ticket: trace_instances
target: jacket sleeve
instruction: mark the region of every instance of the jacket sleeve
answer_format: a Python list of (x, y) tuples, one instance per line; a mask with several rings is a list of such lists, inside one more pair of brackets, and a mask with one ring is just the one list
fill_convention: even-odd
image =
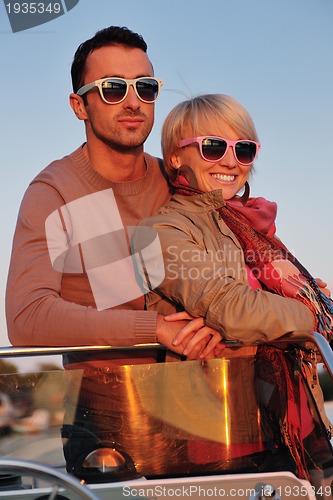
[[(262, 290), (253, 290), (244, 278), (234, 276), (234, 269), (226, 265), (227, 259), (223, 259), (223, 248), (228, 249), (228, 245), (224, 246), (222, 240), (218, 254), (207, 250), (201, 234), (190, 221), (179, 223), (177, 217), (173, 220), (163, 216), (157, 216), (148, 222), (158, 233), (164, 257), (165, 277), (161, 284), (151, 291), (148, 298), (148, 304), (151, 309), (166, 312), (165, 303), (176, 302), (194, 317), (204, 317), (207, 325), (219, 331), (224, 339), (241, 341), (245, 344), (250, 344), (256, 341), (272, 340), (292, 331), (308, 331), (314, 328), (315, 320), (311, 311), (302, 303), (295, 299), (287, 298)], [(164, 299), (159, 301), (157, 295)]]
[(98, 311), (96, 308), (67, 301), (61, 298), (62, 273), (54, 269), (51, 263), (47, 246), (45, 228), (45, 221), (50, 214), (64, 204), (58, 192), (52, 187), (44, 183), (35, 183), (30, 185), (24, 197), (20, 209), (13, 244), (6, 294), (6, 313), (9, 339), (13, 345), (26, 346), (114, 345), (132, 345), (136, 343), (156, 342), (156, 313), (141, 310), (109, 309)]

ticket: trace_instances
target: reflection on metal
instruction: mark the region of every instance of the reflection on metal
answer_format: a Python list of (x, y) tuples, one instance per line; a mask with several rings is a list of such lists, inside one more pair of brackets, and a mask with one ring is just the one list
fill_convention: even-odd
[(230, 424), (228, 412), (227, 398), (228, 384), (228, 375), (227, 368), (225, 365), (225, 368), (222, 372), (222, 385), (224, 397), (224, 406), (223, 411), (224, 409), (225, 429), (225, 438), (226, 444), (229, 448), (230, 444), (230, 435), (229, 428)]
[[(230, 467), (229, 460), (235, 457), (235, 446), (255, 445), (263, 441), (258, 412), (254, 381), (254, 357), (238, 357), (229, 359), (214, 359), (204, 362), (194, 361), (139, 365), (129, 365), (110, 368), (104, 371), (100, 368), (94, 375), (90, 369), (82, 381), (82, 392), (89, 398), (96, 412), (108, 411), (108, 430), (117, 450), (127, 452), (134, 461), (138, 473), (145, 475), (155, 475), (194, 472), (204, 464), (214, 462), (213, 470), (226, 470)], [(211, 446), (213, 456), (207, 457), (207, 446)], [(103, 397), (108, 405), (103, 409)], [(100, 425), (96, 416), (96, 426)]]
[(35, 356), (54, 355), (77, 352), (85, 353), (85, 352), (118, 351), (134, 350), (157, 349), (166, 350), (161, 344), (155, 343), (146, 343), (144, 344), (136, 344), (133, 346), (112, 346), (108, 345), (104, 346), (99, 345), (85, 346), (55, 347), (18, 347), (6, 346), (0, 347), (0, 358), (30, 357)]
[(317, 332), (311, 332), (311, 337), (313, 337), (313, 341), (314, 345), (318, 348), (323, 361), (330, 375), (332, 382), (333, 380), (333, 353), (332, 348), (330, 345), (322, 335)]
[(97, 468), (101, 473), (110, 472), (116, 471), (124, 467), (126, 463), (124, 456), (114, 449), (100, 448), (92, 452), (85, 458), (83, 463), (83, 467), (88, 468)]
[[(184, 363), (153, 364), (148, 368), (144, 365), (126, 367), (131, 373), (130, 383), (137, 396), (136, 405), (140, 405), (144, 412), (173, 428), (172, 435), (182, 438), (191, 435), (196, 438), (203, 439), (210, 439), (227, 445), (230, 441), (230, 423), (232, 419), (231, 413), (236, 410), (232, 408), (233, 404), (228, 396), (232, 382), (229, 372), (233, 369), (232, 360), (222, 359), (214, 359), (203, 363), (195, 361)], [(248, 364), (247, 360), (237, 359), (237, 368), (242, 370), (242, 364)], [(253, 394), (252, 402), (256, 401)]]

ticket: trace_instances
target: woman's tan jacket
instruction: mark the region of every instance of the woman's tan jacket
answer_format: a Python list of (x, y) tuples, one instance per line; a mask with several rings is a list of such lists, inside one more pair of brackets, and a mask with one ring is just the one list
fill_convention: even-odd
[(307, 331), (313, 329), (315, 321), (312, 313), (304, 304), (295, 299), (286, 298), (260, 289), (254, 290), (250, 287), (242, 250), (236, 237), (221, 218), (218, 210), (224, 203), (221, 190), (192, 196), (175, 195), (167, 206), (161, 208), (157, 215), (144, 220), (143, 224), (153, 228), (157, 231), (163, 254), (165, 278), (147, 297), (147, 306), (163, 313), (184, 309), (194, 317), (204, 317), (207, 325), (219, 331), (224, 339), (240, 341), (247, 345), (259, 341), (273, 340), (291, 331)]
[[(185, 309), (190, 314), (195, 317), (204, 317), (207, 325), (220, 332), (223, 339), (242, 342), (246, 346), (262, 341), (270, 341), (281, 337), (289, 332), (299, 332), (313, 330), (315, 322), (312, 312), (301, 302), (295, 299), (287, 298), (259, 289), (254, 289), (250, 287), (242, 249), (236, 237), (221, 218), (219, 209), (224, 203), (221, 189), (211, 192), (190, 196), (175, 195), (156, 215), (144, 220), (142, 224), (157, 231), (163, 255), (165, 276), (162, 282), (147, 294), (147, 308), (165, 314)], [(158, 283), (161, 270), (156, 269), (156, 276), (152, 275), (154, 266), (150, 266), (149, 273), (152, 283)]]

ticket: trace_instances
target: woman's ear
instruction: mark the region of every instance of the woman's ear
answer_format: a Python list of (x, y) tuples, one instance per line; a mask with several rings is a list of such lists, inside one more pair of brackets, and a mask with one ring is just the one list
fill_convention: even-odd
[(83, 100), (82, 97), (74, 93), (70, 93), (70, 105), (72, 108), (76, 116), (79, 120), (87, 120), (88, 118), (85, 105)]
[(170, 166), (178, 170), (180, 168), (181, 164), (181, 162), (178, 153), (173, 153), (170, 157)]

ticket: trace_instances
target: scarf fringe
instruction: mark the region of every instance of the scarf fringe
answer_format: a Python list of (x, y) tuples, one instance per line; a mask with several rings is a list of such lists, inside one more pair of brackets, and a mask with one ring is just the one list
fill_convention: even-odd
[(306, 461), (304, 447), (300, 438), (299, 433), (299, 429), (295, 428), (287, 423), (287, 417), (281, 424), (281, 432), (284, 437), (285, 443), (289, 450), (291, 455), (295, 462), (297, 469), (297, 474), (299, 478), (303, 479), (310, 480), (310, 476), (308, 470), (306, 466)]
[(297, 298), (307, 305), (312, 311), (315, 316), (316, 320), (315, 330), (324, 336), (328, 341), (332, 341), (333, 321), (333, 309), (331, 305), (324, 299), (325, 295), (319, 290), (319, 291), (322, 296), (319, 299), (318, 295), (318, 291), (314, 290), (313, 284), (306, 283), (306, 284), (301, 287), (297, 293)]

